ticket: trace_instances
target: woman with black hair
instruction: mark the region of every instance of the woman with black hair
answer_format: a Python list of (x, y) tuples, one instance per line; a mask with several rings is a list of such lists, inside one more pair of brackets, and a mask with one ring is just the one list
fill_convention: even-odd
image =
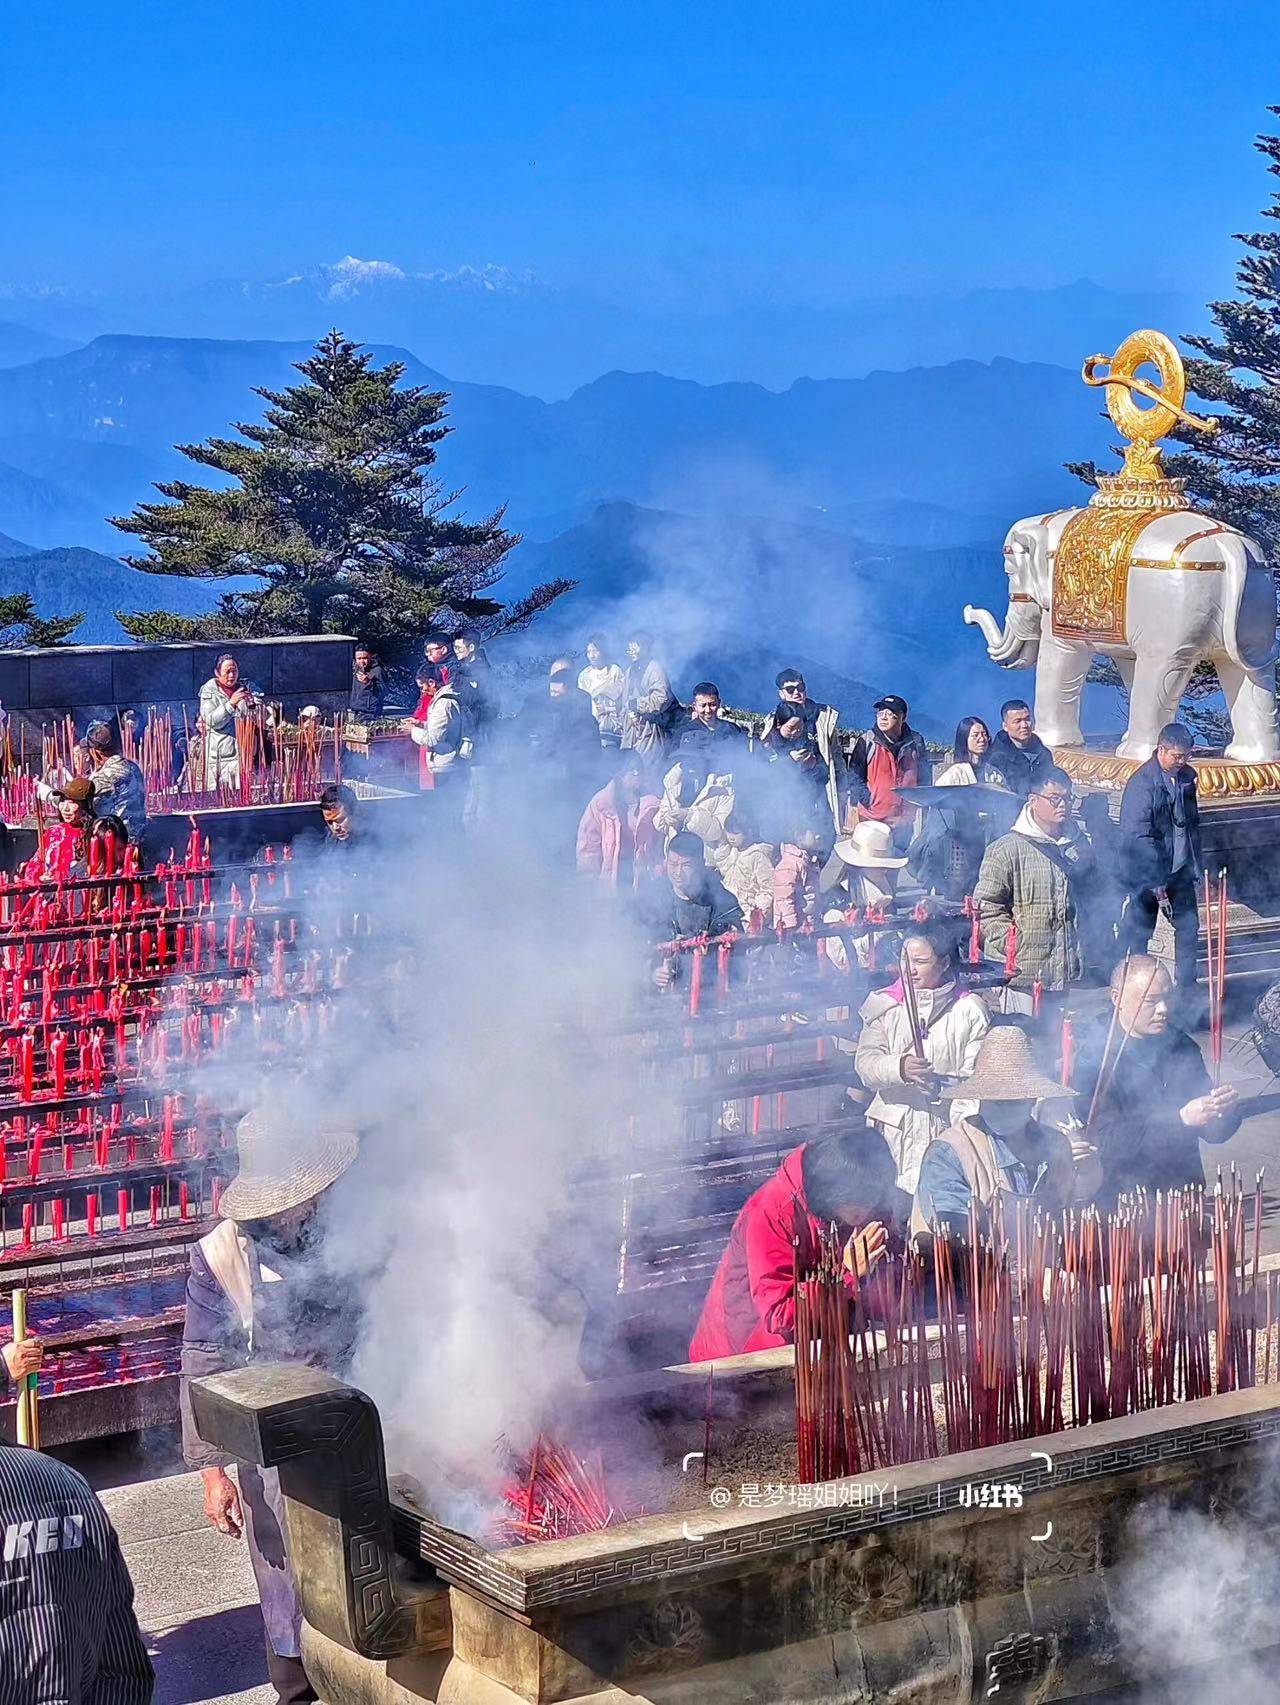
[[(988, 812), (941, 805), (929, 809), (920, 832), (909, 851), (911, 872), (926, 890), (954, 900), (972, 892), (991, 830), (1002, 833), (1008, 822), (993, 823)], [(1017, 803), (1003, 775), (989, 760), (992, 738), (986, 723), (975, 715), (961, 718), (955, 733), (952, 763), (935, 778), (934, 785), (952, 787), (986, 786), (1010, 792), (1009, 822), (1016, 813)]]
[(981, 718), (973, 715), (962, 717), (957, 726), (953, 747), (953, 763), (935, 778), (935, 785), (969, 785), (982, 784), (1007, 788), (1008, 784), (1003, 775), (990, 761), (992, 738), (989, 728)]

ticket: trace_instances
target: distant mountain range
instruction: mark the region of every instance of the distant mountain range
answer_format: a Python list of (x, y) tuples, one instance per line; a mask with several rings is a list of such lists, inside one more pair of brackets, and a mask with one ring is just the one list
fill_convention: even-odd
[[(655, 374), (609, 373), (554, 404), (502, 387), (455, 383), (404, 350), (378, 348), (377, 356), (403, 360), (408, 381), (448, 390), (454, 434), (441, 449), (440, 478), (475, 513), (507, 505), (513, 525), (581, 512), (613, 499), (682, 512), (756, 514), (908, 543), (988, 542), (1019, 514), (1065, 501), (1079, 489), (1061, 467), (1068, 457), (1105, 454), (1108, 438), (1096, 397), (1066, 368), (996, 359), (841, 380), (801, 380), (779, 393), (754, 384), (704, 386)], [(44, 547), (72, 541), (118, 551), (121, 537), (103, 520), (148, 496), (150, 483), (191, 469), (172, 446), (194, 441), (261, 413), (251, 387), (287, 385), (309, 345), (112, 336), (73, 351), (0, 371), (0, 529)]]
[[(607, 370), (662, 371), (710, 385), (749, 378), (781, 390), (798, 376), (856, 378), (880, 368), (899, 369), (997, 357), (1078, 367), (1085, 354), (1110, 349), (1136, 326), (1157, 325), (1177, 337), (1204, 324), (1204, 306), (1190, 295), (1114, 291), (1084, 280), (1048, 289), (1009, 287), (916, 297), (863, 298), (824, 304), (792, 299), (741, 301), (714, 307), (600, 300), (494, 264), (418, 270), (386, 260), (347, 256), (331, 264), (305, 267), (274, 280), (229, 279), (161, 293), (141, 281), (130, 288), (94, 296), (65, 290), (7, 291), (0, 299), (0, 316), (60, 341), (62, 348), (110, 332), (230, 339), (309, 341), (335, 325), (364, 341), (408, 346), (460, 380), (506, 384), (542, 397), (562, 397)], [(5, 331), (0, 327), (0, 365), (7, 365)], [(59, 351), (33, 348), (21, 360)]]
[(249, 576), (218, 584), (187, 580), (160, 582), (98, 552), (75, 546), (38, 550), (0, 534), (0, 592), (31, 594), (40, 615), (52, 618), (83, 611), (84, 618), (69, 644), (130, 644), (129, 637), (115, 619), (113, 611), (163, 607), (177, 614), (195, 615), (210, 609), (221, 592), (256, 584)]
[[(616, 627), (636, 618), (661, 632), (678, 674), (737, 653), (744, 675), (721, 685), (757, 703), (779, 651), (794, 648), (848, 682), (953, 702), (940, 671), (954, 655), (969, 686), (987, 666), (980, 640), (959, 626), (965, 600), (1002, 605), (1001, 537), (1011, 519), (1079, 498), (1080, 487), (1061, 467), (1068, 456), (1105, 456), (1110, 434), (1096, 397), (1065, 367), (1002, 359), (794, 384), (779, 392), (752, 383), (706, 386), (653, 373), (609, 373), (552, 404), (504, 387), (454, 383), (404, 349), (378, 347), (377, 358), (404, 361), (407, 381), (449, 391), (452, 434), (441, 447), (440, 480), (472, 515), (500, 508), (528, 539), (512, 557), (506, 586), (513, 593), (555, 574), (581, 584), (537, 633), (538, 647), (580, 638), (585, 624)], [(223, 586), (138, 575), (113, 559), (131, 542), (105, 522), (150, 495), (152, 482), (193, 470), (175, 448), (260, 415), (252, 386), (286, 386), (310, 345), (109, 335), (72, 350), (0, 370), (0, 533), (27, 542), (27, 555), (0, 547), (0, 587), (31, 590), (43, 612), (89, 611), (81, 639), (118, 640), (114, 608), (164, 607), (185, 612), (208, 608)]]

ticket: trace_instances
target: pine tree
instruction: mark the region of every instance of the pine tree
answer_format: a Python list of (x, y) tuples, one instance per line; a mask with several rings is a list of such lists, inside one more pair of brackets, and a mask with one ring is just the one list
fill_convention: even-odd
[[(1216, 332), (1185, 336), (1182, 341), (1202, 356), (1185, 361), (1192, 408), (1205, 403), (1220, 425), (1212, 437), (1185, 425), (1170, 434), (1185, 447), (1163, 457), (1168, 474), (1183, 477), (1195, 507), (1240, 528), (1259, 542), (1273, 566), (1280, 562), (1280, 230), (1235, 234), (1247, 251), (1237, 265), (1238, 298), (1208, 304)], [(1179, 714), (1207, 739), (1218, 744), (1228, 737), (1230, 724), (1218, 698), (1220, 687), (1212, 664), (1201, 661), (1193, 673)], [(1280, 177), (1280, 137), (1262, 134), (1254, 142), (1273, 176)], [(1120, 687), (1119, 675), (1108, 659), (1097, 659), (1088, 678)], [(1097, 465), (1087, 462), (1067, 465), (1088, 484), (1096, 484)], [(1262, 217), (1280, 223), (1280, 191), (1276, 191)], [(1280, 117), (1280, 106), (1267, 110)]]
[(29, 593), (0, 595), (0, 649), (12, 649), (28, 647), (54, 647), (63, 643), (72, 635), (83, 619), (84, 611), (66, 617), (43, 619), (37, 615), (33, 601)]
[(304, 381), (280, 392), (256, 389), (266, 404), (262, 424), (236, 424), (240, 440), (219, 438), (179, 448), (194, 462), (228, 476), (234, 483), (214, 489), (180, 480), (157, 486), (164, 502), (145, 502), (113, 524), (143, 539), (151, 554), (124, 559), (142, 572), (216, 581), (237, 575), (258, 575), (262, 588), (224, 592), (211, 614), (189, 619), (160, 611), (117, 613), (125, 629), (137, 640), (224, 639), (346, 631), (362, 638), (392, 665), (409, 661), (426, 627), (451, 615), (501, 629), (525, 623), (570, 586), (552, 581), (509, 608), (489, 595), (502, 575), (505, 556), (520, 540), (503, 528), (503, 510), (472, 523), (450, 514), (458, 494), (445, 491), (431, 474), (439, 445), (451, 429), (444, 424), (447, 394), (399, 384), (403, 363), (373, 367), (372, 356), (334, 330), (297, 369)]
[[(1184, 426), (1174, 434), (1187, 448), (1167, 460), (1170, 473), (1184, 476), (1196, 506), (1235, 525), (1258, 540), (1273, 563), (1280, 557), (1280, 230), (1270, 229), (1236, 235), (1246, 252), (1237, 265), (1238, 298), (1209, 304), (1216, 331), (1183, 340), (1203, 358), (1187, 361), (1189, 387), (1219, 419), (1219, 429), (1211, 439)], [(1280, 137), (1261, 135), (1254, 142), (1273, 177), (1280, 177)], [(1262, 216), (1280, 223), (1280, 189)], [(1269, 107), (1269, 112), (1280, 117), (1280, 107)]]

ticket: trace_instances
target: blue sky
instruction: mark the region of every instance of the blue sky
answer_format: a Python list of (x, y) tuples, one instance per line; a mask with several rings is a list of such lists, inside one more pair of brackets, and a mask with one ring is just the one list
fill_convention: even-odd
[(400, 0), (180, 3), (27, 0), (0, 14), (0, 284), (111, 287), (144, 275), (162, 290), (211, 278), (272, 278), (350, 253), (420, 269), (496, 263), (618, 301), (640, 289), (653, 299), (718, 307), (746, 297), (819, 301), (1014, 283), (1041, 286), (1088, 276), (1106, 284), (1222, 292), (1230, 279), (1232, 231), (1253, 226), (1268, 183), (1250, 142), (1280, 95), (1280, 5), (1267, 3), (997, 4), (641, 4), (400, 4)]

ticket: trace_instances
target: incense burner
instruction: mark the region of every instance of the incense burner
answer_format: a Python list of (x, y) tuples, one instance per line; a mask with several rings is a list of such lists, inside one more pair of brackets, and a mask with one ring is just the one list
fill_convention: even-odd
[[(844, 1699), (860, 1701), (1075, 1700), (1185, 1667), (1194, 1657), (1151, 1617), (1151, 1570), (1167, 1568), (1149, 1536), (1162, 1520), (1215, 1522), (1215, 1579), (1199, 1611), (1199, 1635), (1217, 1618), (1235, 1656), (1280, 1642), (1280, 1610), (1265, 1591), (1264, 1554), (1277, 1549), (1263, 1504), (1280, 1416), (1280, 1392), (1264, 1385), (1035, 1439), (806, 1488), (725, 1488), (722, 1506), (651, 1515), (583, 1537), (492, 1549), (437, 1523), (387, 1480), (377, 1409), (365, 1395), (307, 1368), (268, 1364), (216, 1376), (192, 1387), (200, 1433), (242, 1460), (279, 1467), (305, 1617), (304, 1654), (317, 1691), (342, 1705), (577, 1703), (581, 1705), (708, 1705)], [(701, 1445), (700, 1403), (707, 1369), (685, 1366), (593, 1391), (615, 1418), (642, 1414), (675, 1465)], [(716, 1363), (716, 1386), (743, 1415), (780, 1417), (791, 1401), (790, 1351), (772, 1351)], [(1220, 1579), (1222, 1556), (1240, 1555), (1239, 1579)]]

